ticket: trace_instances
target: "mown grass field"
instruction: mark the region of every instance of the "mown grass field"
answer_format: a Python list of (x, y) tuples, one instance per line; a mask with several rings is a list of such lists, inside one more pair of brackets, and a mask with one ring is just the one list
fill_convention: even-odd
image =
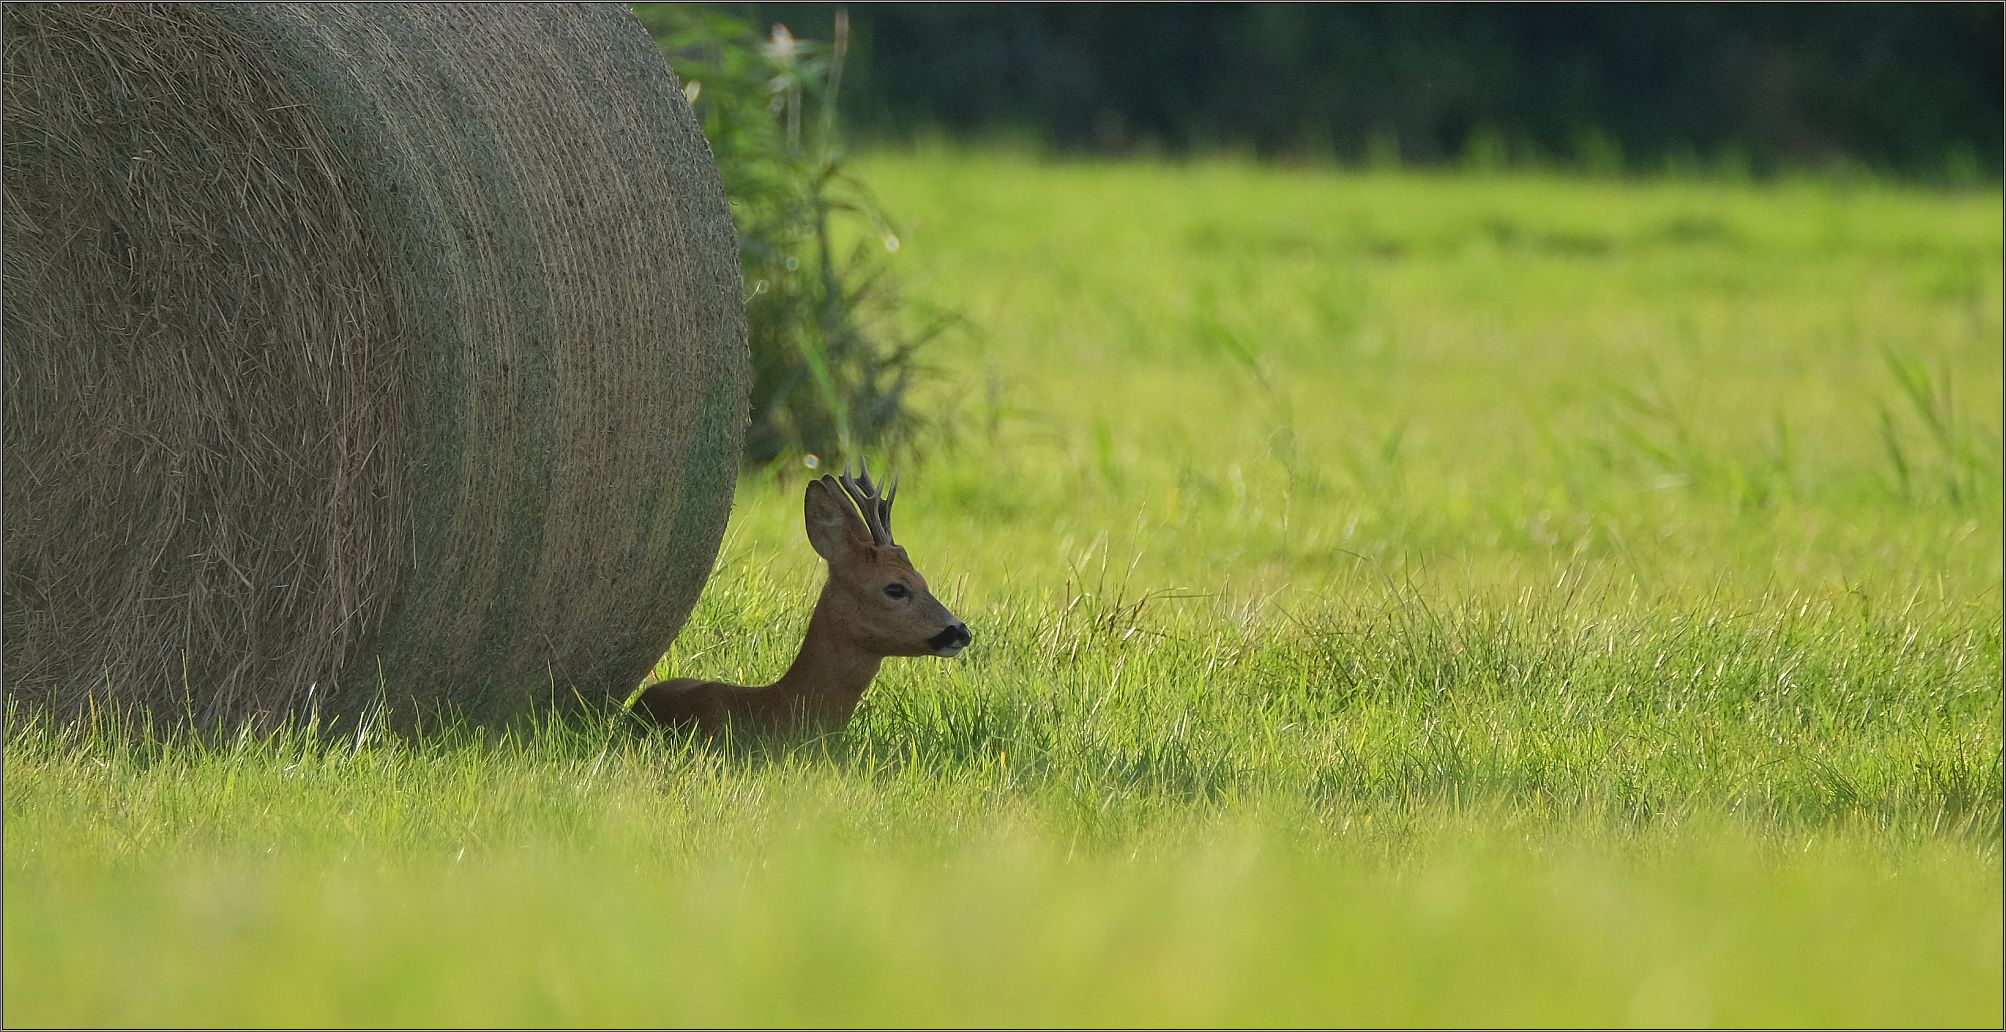
[[(146, 743), (13, 722), (5, 756), (4, 1018), (8, 1024), (1626, 1024), (1993, 1025), (2001, 1023), (2001, 197), (1814, 179), (1767, 185), (1269, 170), (1229, 163), (1050, 165), (995, 152), (873, 156), (859, 171), (903, 222), (898, 264), (914, 295), (964, 311), (968, 330), (936, 350), (936, 409), (954, 433), (905, 475), (899, 537), (976, 638), (961, 661), (893, 661), (841, 741), (723, 755), (577, 720), (522, 734)], [(801, 531), (798, 472), (747, 480), (713, 581), (666, 666), (707, 676), (763, 681), (791, 657), (818, 573)]]

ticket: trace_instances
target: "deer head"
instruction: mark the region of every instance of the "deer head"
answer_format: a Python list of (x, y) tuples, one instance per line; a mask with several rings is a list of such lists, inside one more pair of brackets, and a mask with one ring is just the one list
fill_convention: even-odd
[(873, 656), (955, 656), (972, 641), (969, 629), (935, 598), (903, 548), (893, 541), (889, 518), (897, 486), (896, 476), (881, 497), (864, 467), (860, 475), (824, 476), (807, 484), (804, 506), (807, 535), (816, 552), (828, 562), (828, 578), (818, 612), (827, 612), (832, 622), (831, 633), (842, 636), (850, 646)]

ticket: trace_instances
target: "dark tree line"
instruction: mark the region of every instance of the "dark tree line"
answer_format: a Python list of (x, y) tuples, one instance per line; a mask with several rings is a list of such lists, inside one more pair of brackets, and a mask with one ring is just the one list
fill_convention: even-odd
[[(1482, 158), (1648, 169), (1679, 162), (1744, 164), (1753, 171), (1845, 160), (1907, 175), (1996, 174), (2001, 166), (2001, 6), (1994, 4), (1825, 5), (917, 4), (849, 4), (851, 50), (840, 102), (853, 135), (893, 139), (919, 132), (1028, 135), (1059, 151), (1119, 152), (1142, 147), (1178, 152), (1222, 148), (1359, 161), (1386, 155), (1419, 165)], [(762, 25), (785, 21), (797, 35), (829, 40), (836, 4), (726, 4)]]

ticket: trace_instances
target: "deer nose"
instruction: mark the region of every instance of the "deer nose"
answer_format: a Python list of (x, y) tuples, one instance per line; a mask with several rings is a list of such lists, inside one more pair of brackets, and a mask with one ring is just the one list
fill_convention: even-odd
[(964, 647), (972, 641), (970, 633), (964, 624), (958, 622), (948, 626), (926, 643), (935, 651), (953, 648)]

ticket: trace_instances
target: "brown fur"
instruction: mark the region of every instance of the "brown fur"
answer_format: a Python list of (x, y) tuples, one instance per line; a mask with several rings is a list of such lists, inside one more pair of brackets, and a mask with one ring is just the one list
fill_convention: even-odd
[[(790, 668), (772, 684), (748, 687), (722, 682), (683, 678), (647, 685), (634, 710), (652, 722), (715, 734), (724, 730), (834, 732), (847, 724), (885, 658), (893, 656), (955, 655), (966, 642), (966, 629), (933, 595), (903, 548), (890, 541), (888, 499), (868, 526), (834, 477), (823, 477), (807, 486), (804, 508), (809, 541), (828, 563), (828, 575), (811, 616), (802, 647)], [(955, 627), (961, 630), (961, 643), (936, 649), (931, 643)], [(887, 584), (903, 584), (908, 594), (900, 599), (885, 594)], [(867, 510), (879, 500), (870, 492), (860, 500)], [(863, 491), (872, 492), (866, 475)]]

